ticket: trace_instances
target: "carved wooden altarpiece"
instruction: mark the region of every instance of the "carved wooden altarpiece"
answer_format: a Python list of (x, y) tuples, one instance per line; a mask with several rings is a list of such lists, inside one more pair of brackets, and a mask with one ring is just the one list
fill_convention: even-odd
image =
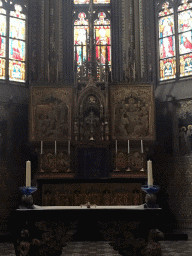
[[(70, 152), (69, 154), (68, 144), (71, 139), (71, 115), (73, 100), (73, 92), (71, 87), (56, 88), (48, 87), (32, 87), (31, 92), (30, 117), (30, 141), (37, 145), (37, 149), (39, 153), (39, 171), (41, 172), (52, 173), (57, 172), (64, 173), (70, 170)], [(42, 144), (42, 150), (41, 147), (41, 142)]]
[[(41, 181), (42, 185), (42, 203), (46, 205), (52, 204), (61, 205), (79, 205), (81, 201), (86, 204), (89, 199), (92, 203), (103, 204), (133, 204), (142, 203), (142, 193), (139, 188), (145, 181), (147, 175), (146, 170), (146, 151), (141, 152), (141, 140), (147, 144), (153, 143), (155, 139), (154, 116), (154, 99), (152, 87), (143, 85), (137, 86), (123, 85), (113, 86), (109, 88), (108, 84), (100, 86), (90, 79), (87, 85), (82, 88), (75, 87), (73, 88), (66, 87), (60, 88), (44, 87), (33, 87), (31, 91), (31, 107), (30, 140), (38, 145), (40, 154), (40, 140), (46, 145), (43, 149), (43, 154), (40, 155), (40, 171), (37, 175), (37, 180)], [(118, 185), (118, 189), (115, 189), (115, 183), (110, 185), (110, 188), (101, 190), (100, 185), (85, 191), (82, 188), (78, 191), (74, 190), (78, 179), (90, 179), (89, 185), (92, 179), (109, 178), (127, 178), (126, 196), (120, 189), (122, 181)], [(48, 191), (48, 198), (46, 194), (44, 182), (47, 179), (51, 181), (54, 180), (55, 191)], [(68, 183), (69, 190), (65, 194), (59, 195), (57, 190), (61, 182), (65, 188)], [(127, 152), (127, 145), (128, 139), (130, 142), (130, 153)], [(57, 141), (57, 152), (55, 155), (54, 146), (54, 141)], [(68, 149), (68, 142), (71, 141), (71, 150), (70, 155)], [(115, 141), (118, 141), (118, 149), (115, 153)], [(49, 197), (53, 198), (54, 194), (56, 202), (49, 201)], [(101, 160), (102, 165), (96, 164), (97, 158)], [(130, 178), (134, 180), (134, 184), (132, 186)], [(131, 186), (134, 193), (128, 190)], [(114, 172), (116, 166), (119, 172)], [(100, 156), (104, 154), (104, 159)], [(145, 172), (140, 170), (144, 168)], [(129, 198), (133, 198), (128, 202)], [(106, 202), (109, 198), (110, 202)], [(136, 201), (135, 196), (138, 197)]]
[[(110, 99), (111, 121), (111, 129), (112, 127), (111, 135), (113, 140), (115, 140), (118, 146), (114, 152), (115, 165), (114, 167), (115, 171), (125, 171), (123, 177), (127, 175), (130, 176), (130, 170), (132, 175), (140, 175), (146, 176), (146, 153), (147, 155), (146, 149), (149, 149), (151, 145), (155, 141), (154, 106), (154, 98), (153, 87), (148, 85), (119, 85), (117, 86), (112, 86), (110, 89)], [(113, 177), (117, 177), (117, 173), (113, 172), (112, 175)]]
[(111, 88), (110, 93), (111, 110), (112, 120), (112, 138), (118, 140), (133, 140), (131, 141), (140, 140), (144, 140), (146, 141), (155, 140), (154, 114), (154, 102), (153, 87), (146, 85), (133, 86), (127, 85), (119, 85)]
[(75, 114), (74, 113), (75, 118), (74, 123), (74, 140), (83, 142), (92, 141), (100, 141), (109, 140), (109, 117), (108, 94), (108, 86), (105, 86), (105, 90), (101, 90), (91, 78), (86, 87), (81, 90), (77, 90), (74, 96)]
[(30, 130), (30, 140), (34, 142), (41, 141), (51, 142), (54, 141), (67, 142), (71, 137), (71, 119), (72, 97), (72, 88), (66, 87), (61, 88), (39, 87), (32, 87), (31, 92), (31, 104), (30, 113), (31, 117)]

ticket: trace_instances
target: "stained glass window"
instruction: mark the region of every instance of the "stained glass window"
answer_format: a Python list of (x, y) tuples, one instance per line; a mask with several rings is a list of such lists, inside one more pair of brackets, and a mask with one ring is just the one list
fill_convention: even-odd
[(176, 73), (176, 69), (175, 48), (175, 38), (174, 23), (174, 19), (173, 8), (169, 8), (169, 3), (167, 2), (163, 4), (162, 9), (163, 9), (159, 14), (159, 56), (160, 60), (159, 64), (160, 72), (160, 78), (161, 82), (163, 80), (175, 78)]
[[(6, 79), (6, 74), (9, 75), (9, 80), (13, 81), (22, 82), (26, 82), (25, 73), (25, 57), (26, 53), (25, 49), (26, 21), (26, 16), (22, 10), (22, 6), (17, 4), (13, 4), (11, 1), (7, 3), (7, 7), (6, 5), (7, 11), (3, 6), (2, 0), (0, 3), (0, 79)], [(9, 28), (7, 32), (7, 15), (9, 15)], [(6, 49), (8, 49), (8, 55), (6, 55)], [(6, 66), (8, 69), (10, 70), (6, 70)], [(8, 65), (5, 63), (8, 62)]]
[(90, 0), (74, 0), (74, 4), (89, 4)]
[(93, 0), (93, 3), (96, 4), (109, 4), (110, 2), (110, 0)]
[(106, 15), (105, 12), (100, 12), (98, 15), (98, 20), (97, 18), (94, 22), (94, 30), (96, 41), (96, 60), (99, 66), (97, 74), (98, 79), (100, 80), (102, 79), (102, 75), (107, 65), (111, 66), (111, 39), (110, 30), (111, 32), (110, 25), (110, 20), (108, 19), (106, 19)]
[[(110, 2), (110, 0), (93, 0), (93, 3), (96, 4), (109, 4)], [(90, 2), (90, 0), (74, 0), (74, 4), (89, 4)]]
[(5, 66), (6, 60), (5, 62), (6, 48), (6, 11), (3, 7), (3, 5), (1, 1), (0, 2), (0, 79), (5, 79)]
[[(176, 2), (171, 7), (168, 1), (163, 4), (160, 11), (158, 15), (159, 37), (159, 75), (160, 81), (176, 78), (176, 73), (178, 74), (178, 78), (181, 77), (192, 75), (192, 4), (187, 0), (182, 0), (178, 6)], [(175, 21), (177, 21), (178, 26), (175, 26)]]
[(179, 45), (180, 65), (180, 77), (185, 76), (192, 75), (192, 3), (188, 3), (188, 1), (187, 0), (183, 0), (181, 5), (178, 6), (178, 21)]
[[(87, 8), (82, 6), (82, 10), (83, 11), (79, 12), (79, 7), (77, 8), (74, 7), (74, 16), (75, 14), (74, 23), (74, 54), (75, 72), (77, 72), (77, 80), (80, 81), (88, 79), (91, 76), (97, 77), (97, 80), (102, 81), (104, 80), (105, 76), (111, 69), (111, 26), (109, 16), (110, 11), (109, 4), (105, 11), (99, 11), (98, 6), (94, 5), (87, 11)], [(107, 4), (111, 2), (108, 0), (93, 0), (87, 1), (83, 0), (79, 1), (75, 0), (74, 3), (79, 4), (88, 4), (91, 6), (91, 4)]]
[[(103, 65), (107, 64), (106, 63), (107, 60), (110, 66), (111, 63), (111, 45), (110, 26), (110, 22), (107, 18), (106, 20), (106, 15), (104, 12), (100, 12), (98, 15), (98, 19), (94, 21), (94, 29), (96, 40), (96, 60), (100, 62)], [(107, 59), (106, 61), (106, 57), (107, 55)]]
[(86, 60), (87, 52), (87, 40), (89, 32), (88, 21), (88, 19), (86, 19), (86, 15), (84, 12), (80, 12), (78, 16), (78, 20), (75, 20), (74, 25), (74, 36), (75, 54), (76, 55), (75, 57), (78, 64), (78, 65), (82, 65), (85, 60)]
[(9, 76), (10, 80), (15, 81), (24, 82), (25, 80), (25, 26), (26, 28), (25, 21), (26, 17), (22, 12), (22, 7), (19, 5), (15, 4), (14, 7), (14, 11), (10, 11), (10, 19), (9, 38), (10, 36), (9, 43)]

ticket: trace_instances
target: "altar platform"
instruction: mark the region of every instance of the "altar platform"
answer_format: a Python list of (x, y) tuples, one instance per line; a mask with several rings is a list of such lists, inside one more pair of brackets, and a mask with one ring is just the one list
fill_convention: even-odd
[(92, 240), (99, 234), (103, 241), (111, 241), (111, 245), (116, 249), (120, 248), (124, 248), (124, 250), (135, 250), (142, 255), (142, 250), (147, 246), (148, 240), (151, 230), (155, 231), (159, 226), (159, 221), (162, 209), (160, 208), (144, 208), (144, 205), (130, 206), (101, 206), (86, 204), (88, 205), (76, 206), (37, 206), (35, 205), (33, 209), (17, 209), (14, 213), (14, 242), (16, 255), (20, 255), (21, 249), (30, 250), (29, 255), (41, 255), (40, 253), (44, 253), (43, 255), (53, 255), (58, 256), (62, 254), (62, 249), (71, 238), (77, 233), (82, 233), (83, 240), (89, 239)]

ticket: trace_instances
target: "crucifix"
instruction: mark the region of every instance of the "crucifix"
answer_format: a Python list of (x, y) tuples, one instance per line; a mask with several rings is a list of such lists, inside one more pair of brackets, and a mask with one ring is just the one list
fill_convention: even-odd
[[(78, 18), (75, 22), (74, 33), (75, 37), (75, 41), (74, 50), (75, 55), (74, 62), (75, 72), (77, 72), (77, 82), (86, 81), (91, 79), (95, 81), (97, 80), (102, 81), (107, 81), (106, 76), (109, 72), (109, 68), (111, 59), (111, 42), (110, 21), (107, 16), (109, 15), (103, 11), (99, 11), (96, 7), (96, 5), (93, 0), (88, 3), (88, 13), (81, 12), (78, 14)], [(107, 12), (110, 13), (110, 11)]]
[(88, 52), (90, 67), (90, 74), (94, 79), (96, 74), (95, 69), (95, 61), (94, 57), (96, 42), (96, 35), (94, 40), (94, 34), (93, 17), (93, 0), (90, 0), (89, 9), (88, 14), (89, 12), (89, 43), (88, 41), (89, 47), (89, 54)]

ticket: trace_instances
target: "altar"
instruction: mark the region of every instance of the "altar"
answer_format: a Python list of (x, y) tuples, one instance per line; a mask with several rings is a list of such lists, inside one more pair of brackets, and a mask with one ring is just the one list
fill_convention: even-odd
[[(154, 98), (152, 85), (131, 85), (121, 84), (108, 86), (108, 80), (101, 84), (91, 76), (84, 84), (78, 84), (74, 87), (66, 86), (59, 88), (34, 86), (31, 90), (30, 115), (30, 125), (29, 134), (31, 144), (38, 157), (38, 168), (34, 173), (33, 179), (37, 187), (38, 199), (36, 204), (41, 205), (33, 207), (25, 202), (25, 208), (16, 210), (14, 215), (15, 245), (16, 255), (20, 255), (21, 250), (27, 251), (27, 255), (61, 255), (63, 247), (69, 239), (73, 239), (73, 234), (80, 232), (87, 234), (87, 238), (91, 239), (90, 234), (98, 233), (101, 239), (112, 242), (113, 248), (131, 251), (133, 255), (148, 255), (144, 253), (152, 229), (153, 237), (159, 234), (155, 231), (158, 226), (157, 221), (162, 210), (155, 203), (155, 195), (148, 197), (148, 208), (144, 207), (144, 193), (140, 187), (147, 184), (153, 187), (152, 166), (147, 169), (148, 152), (153, 146), (155, 140), (154, 113)], [(31, 182), (31, 168), (25, 171)], [(30, 188), (31, 183), (25, 185)]]
[(58, 256), (62, 254), (62, 249), (66, 244), (66, 242), (73, 239), (73, 236), (77, 231), (87, 235), (91, 239), (93, 232), (100, 232), (100, 240), (110, 241), (112, 246), (117, 250), (132, 251), (134, 255), (145, 255), (144, 252), (148, 242), (148, 238), (151, 231), (158, 235), (157, 229), (161, 213), (161, 208), (144, 208), (144, 205), (130, 206), (102, 206), (92, 205), (88, 204), (80, 206), (39, 206), (35, 205), (33, 209), (17, 209), (14, 213), (14, 220), (13, 233), (16, 255), (20, 255), (21, 251), (25, 251), (26, 255), (51, 255)]

